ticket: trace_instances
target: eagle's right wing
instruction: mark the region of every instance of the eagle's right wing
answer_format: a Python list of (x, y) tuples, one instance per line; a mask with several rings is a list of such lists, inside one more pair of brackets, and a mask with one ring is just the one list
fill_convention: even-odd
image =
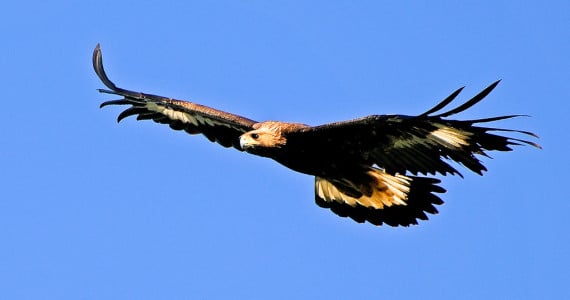
[(132, 115), (137, 115), (137, 120), (151, 119), (157, 123), (168, 124), (173, 130), (183, 130), (190, 134), (204, 134), (211, 142), (216, 142), (225, 147), (233, 147), (241, 151), (239, 136), (248, 131), (253, 130), (253, 125), (257, 122), (241, 116), (214, 109), (206, 106), (186, 101), (178, 100), (155, 95), (135, 92), (117, 87), (107, 76), (104, 70), (102, 62), (102, 54), (99, 43), (94, 50), (93, 57), (93, 66), (99, 78), (111, 90), (99, 89), (99, 92), (123, 96), (122, 99), (103, 102), (100, 107), (111, 105), (132, 105), (118, 116), (118, 121)]

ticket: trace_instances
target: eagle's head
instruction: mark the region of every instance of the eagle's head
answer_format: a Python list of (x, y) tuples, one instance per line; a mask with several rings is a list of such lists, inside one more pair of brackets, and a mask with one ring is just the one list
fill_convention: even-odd
[(275, 149), (283, 147), (286, 143), (286, 139), (282, 134), (281, 122), (268, 121), (264, 122), (258, 123), (253, 126), (254, 130), (247, 132), (240, 136), (240, 145), (242, 149), (249, 153), (267, 156), (263, 154)]

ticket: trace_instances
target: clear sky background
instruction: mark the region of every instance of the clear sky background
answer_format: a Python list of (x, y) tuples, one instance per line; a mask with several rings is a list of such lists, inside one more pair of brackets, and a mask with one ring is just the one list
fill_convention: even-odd
[[(9, 1), (0, 12), (0, 84), (2, 92), (0, 127), (0, 299), (570, 299), (570, 198), (568, 194), (570, 87), (570, 1), (419, 1), (407, 3), (379, 1)], [(538, 132), (543, 150), (523, 146), (484, 160), (489, 170), (483, 177), (465, 172), (465, 178), (443, 178), (445, 204), (430, 219), (410, 228), (377, 227), (342, 218), (313, 204), (313, 178), (290, 171), (274, 162), (218, 146), (199, 136), (190, 136), (161, 125), (129, 119), (117, 125), (118, 107), (98, 109), (100, 102), (114, 98), (95, 91), (103, 87), (91, 69), (91, 51), (100, 41), (108, 74), (119, 86), (193, 101), (260, 120), (274, 119), (316, 124), (382, 113), (420, 114), (460, 86), (467, 85), (460, 99), (467, 99), (497, 79), (504, 79), (487, 99), (459, 117), (468, 119), (508, 114), (529, 114), (533, 117), (501, 122), (501, 126)]]

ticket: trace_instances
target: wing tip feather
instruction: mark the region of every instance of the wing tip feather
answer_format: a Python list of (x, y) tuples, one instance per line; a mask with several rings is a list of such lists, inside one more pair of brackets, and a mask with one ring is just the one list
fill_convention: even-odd
[(433, 113), (434, 113), (442, 109), (454, 100), (461, 92), (465, 87), (464, 85), (456, 90), (443, 100), (427, 111), (420, 115), (420, 117), (426, 117)]
[(501, 79), (499, 79), (488, 86), (480, 92), (464, 103), (455, 108), (448, 111), (435, 116), (436, 117), (446, 117), (462, 112), (483, 100), (488, 94), (492, 92), (501, 81)]
[(99, 92), (104, 93), (118, 94), (125, 91), (125, 90), (117, 87), (108, 77), (105, 71), (103, 64), (103, 60), (101, 47), (99, 42), (95, 47), (93, 52), (92, 61), (94, 70), (97, 75), (104, 85), (111, 90), (98, 89)]

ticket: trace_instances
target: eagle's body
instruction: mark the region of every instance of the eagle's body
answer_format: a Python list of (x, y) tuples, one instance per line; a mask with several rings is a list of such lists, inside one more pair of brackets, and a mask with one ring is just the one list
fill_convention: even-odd
[(392, 226), (417, 224), (417, 219), (427, 219), (426, 213), (437, 214), (435, 206), (444, 203), (437, 195), (446, 191), (438, 186), (439, 180), (425, 176), (439, 174), (461, 174), (446, 162), (452, 160), (479, 174), (486, 170), (474, 154), (486, 156), (486, 151), (510, 151), (510, 145), (527, 144), (540, 147), (533, 142), (495, 134), (490, 132), (511, 132), (534, 136), (531, 132), (475, 126), (479, 124), (517, 117), (513, 115), (465, 121), (451, 120), (445, 118), (467, 109), (483, 99), (499, 83), (496, 82), (465, 103), (451, 110), (435, 115), (456, 98), (462, 89), (457, 90), (433, 108), (418, 116), (390, 115), (374, 115), (358, 119), (316, 126), (276, 121), (259, 122), (198, 104), (154, 95), (134, 92), (116, 87), (108, 78), (103, 68), (99, 44), (94, 50), (93, 63), (97, 75), (110, 90), (100, 90), (101, 92), (120, 95), (122, 99), (104, 102), (101, 106), (112, 105), (132, 105), (118, 116), (119, 121), (130, 115), (137, 115), (138, 120), (151, 119), (159, 123), (169, 124), (171, 128), (185, 131), (191, 134), (203, 134), (211, 141), (259, 156), (270, 158), (295, 171), (315, 176), (315, 199), (319, 206), (331, 209), (340, 216), (349, 217), (359, 222), (367, 221), (377, 225), (384, 223)]

